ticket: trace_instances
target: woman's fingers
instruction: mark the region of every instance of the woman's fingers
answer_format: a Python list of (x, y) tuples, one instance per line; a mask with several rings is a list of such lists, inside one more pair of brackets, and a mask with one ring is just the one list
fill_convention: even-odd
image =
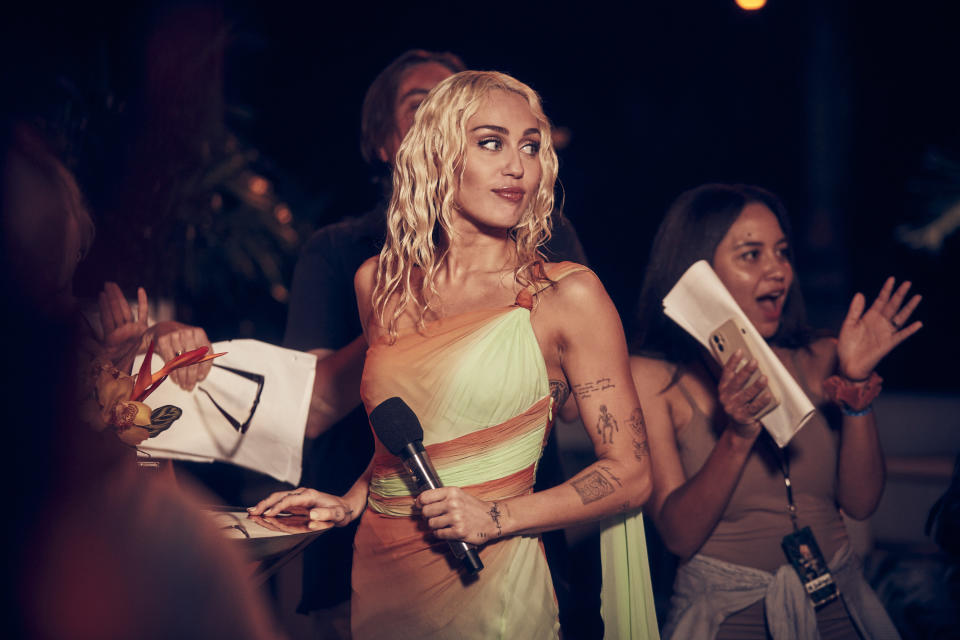
[[(160, 356), (168, 362), (179, 354), (194, 350), (203, 346), (211, 347), (210, 343), (204, 331), (196, 326), (183, 329), (175, 330), (160, 336), (157, 342), (157, 349)], [(176, 384), (189, 392), (199, 381), (204, 379), (210, 370), (211, 362), (201, 363), (202, 364), (183, 367), (172, 372), (171, 377)]]
[(895, 282), (894, 277), (890, 276), (885, 281), (879, 293), (871, 306), (871, 310), (874, 310), (882, 314), (884, 309), (889, 302), (892, 294)]
[(461, 537), (460, 525), (463, 519), (462, 510), (464, 505), (456, 487), (444, 487), (439, 489), (429, 490), (420, 494), (417, 501), (420, 506), (420, 512), (427, 524), (439, 537), (444, 537), (440, 530), (448, 530), (449, 537), (454, 538)]
[(257, 516), (250, 516), (250, 519), (267, 529), (290, 534), (299, 534), (331, 528), (335, 525), (329, 522), (318, 522), (311, 520), (304, 515), (294, 515), (290, 516), (269, 517)]
[(884, 306), (881, 312), (885, 317), (892, 320), (894, 316), (900, 308), (911, 286), (911, 281), (904, 281), (894, 292)]
[(247, 510), (251, 515), (264, 515), (271, 516), (282, 511), (295, 510), (305, 512), (312, 507), (321, 505), (324, 495), (328, 498), (332, 497), (310, 489), (300, 488), (290, 491), (275, 492)]
[(442, 487), (437, 489), (431, 489), (420, 493), (416, 500), (416, 504), (420, 506), (421, 510), (425, 509), (429, 505), (447, 500), (455, 487)]
[[(842, 324), (841, 332), (845, 329), (853, 327), (860, 319), (863, 314), (866, 303), (865, 296), (861, 293), (856, 293), (851, 301), (848, 311)], [(872, 305), (876, 307), (876, 302)]]
[(145, 328), (149, 323), (149, 310), (147, 294), (143, 287), (139, 287), (137, 291), (138, 308), (137, 309), (137, 323), (142, 324)]
[(342, 504), (335, 504), (330, 506), (316, 507), (310, 509), (308, 514), (311, 521), (322, 522), (330, 522), (336, 525), (344, 524), (351, 514)]
[(754, 358), (742, 366), (739, 366), (745, 357), (739, 349), (732, 358), (730, 358), (724, 368), (719, 385), (720, 394), (733, 395), (742, 391), (744, 387), (750, 378), (757, 370), (759, 366), (758, 362)]
[(112, 282), (106, 282), (104, 289), (107, 293), (111, 310), (115, 324), (118, 326), (132, 321), (133, 317), (132, 311), (124, 296), (122, 291), (116, 283)]
[(916, 321), (897, 332), (893, 337), (894, 342), (892, 347), (895, 347), (901, 343), (921, 329), (924, 324), (920, 321)]
[(914, 295), (905, 306), (896, 313), (891, 319), (892, 324), (898, 329), (904, 326), (904, 325), (922, 300), (922, 295)]

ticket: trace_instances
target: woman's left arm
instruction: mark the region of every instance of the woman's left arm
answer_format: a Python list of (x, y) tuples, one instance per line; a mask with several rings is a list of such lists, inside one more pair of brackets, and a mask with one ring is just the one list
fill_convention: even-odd
[[(868, 384), (876, 366), (890, 351), (923, 326), (919, 320), (907, 325), (908, 320), (921, 299), (919, 295), (913, 296), (907, 303), (903, 304), (911, 285), (908, 281), (894, 289), (895, 282), (893, 277), (887, 279), (874, 303), (865, 311), (865, 297), (859, 293), (855, 295), (843, 324), (836, 344), (837, 370), (841, 385), (854, 388)], [(875, 416), (872, 410), (863, 411), (843, 404), (841, 399), (842, 419), (837, 474), (837, 499), (844, 512), (856, 519), (865, 519), (875, 511), (881, 497), (885, 480), (885, 466), (878, 436)]]
[(476, 545), (507, 535), (538, 533), (596, 519), (643, 506), (652, 490), (650, 461), (644, 420), (632, 379), (623, 329), (616, 309), (595, 274), (585, 272), (570, 275), (558, 284), (549, 301), (541, 300), (543, 315), (558, 320), (550, 329), (551, 341), (559, 350), (561, 365), (574, 395), (586, 429), (594, 445), (597, 461), (566, 482), (548, 490), (494, 502), (484, 502), (453, 486), (423, 493), (418, 499), (429, 525), (440, 539), (462, 539)]

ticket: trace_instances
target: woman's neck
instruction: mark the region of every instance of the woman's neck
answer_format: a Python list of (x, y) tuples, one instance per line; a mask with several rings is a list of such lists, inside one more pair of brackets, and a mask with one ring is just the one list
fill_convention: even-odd
[(478, 233), (460, 234), (451, 239), (447, 248), (442, 273), (448, 281), (459, 281), (466, 278), (512, 272), (517, 266), (517, 249), (514, 240), (508, 236), (499, 237)]

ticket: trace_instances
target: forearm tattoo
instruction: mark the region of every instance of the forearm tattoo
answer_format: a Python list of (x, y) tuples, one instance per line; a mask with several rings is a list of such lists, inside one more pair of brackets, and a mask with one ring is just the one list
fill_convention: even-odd
[(498, 530), (497, 537), (501, 537), (502, 533), (501, 520), (502, 514), (499, 509), (498, 503), (494, 501), (488, 513)]
[(622, 488), (623, 484), (621, 480), (617, 477), (609, 467), (605, 465), (599, 465), (602, 470), (616, 482), (618, 486)]
[(614, 444), (613, 433), (619, 431), (619, 427), (617, 422), (613, 415), (608, 410), (606, 405), (600, 405), (600, 415), (596, 427), (598, 435), (601, 436), (603, 444)]
[(638, 461), (649, 455), (649, 448), (643, 415), (641, 408), (637, 406), (631, 414), (627, 421), (634, 433), (633, 444), (634, 454)]
[(602, 391), (616, 388), (616, 385), (612, 383), (610, 378), (599, 378), (597, 380), (574, 385), (573, 390), (578, 400), (588, 398)]
[(570, 389), (566, 382), (562, 380), (549, 380), (550, 389), (550, 393), (553, 398), (555, 407), (560, 408), (566, 403), (570, 393)]
[(580, 497), (584, 505), (594, 502), (612, 494), (615, 490), (614, 488), (599, 471), (593, 471), (580, 478), (572, 480), (571, 484)]

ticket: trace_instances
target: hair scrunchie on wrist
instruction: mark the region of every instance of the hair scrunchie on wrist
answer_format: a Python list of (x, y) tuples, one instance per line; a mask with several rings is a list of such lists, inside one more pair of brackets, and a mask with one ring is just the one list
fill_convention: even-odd
[(841, 375), (834, 375), (826, 379), (822, 384), (824, 395), (827, 399), (840, 405), (846, 415), (863, 415), (869, 412), (870, 405), (879, 394), (882, 388), (883, 379), (874, 370), (869, 377), (862, 381), (853, 381)]

